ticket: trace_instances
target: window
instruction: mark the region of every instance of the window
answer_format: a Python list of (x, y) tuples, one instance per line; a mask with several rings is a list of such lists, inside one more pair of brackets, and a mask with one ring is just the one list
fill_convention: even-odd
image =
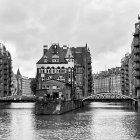
[(50, 73), (50, 67), (47, 67), (46, 72), (49, 73)]
[(58, 76), (57, 80), (65, 82), (65, 78), (62, 76)]
[(52, 89), (56, 89), (58, 87), (56, 86), (52, 86)]
[(46, 89), (49, 89), (51, 87), (47, 86), (46, 85)]
[(57, 89), (60, 89), (60, 86), (57, 86)]
[(53, 66), (51, 69), (51, 73), (54, 74), (55, 72), (55, 68)]
[(42, 86), (42, 89), (45, 89), (45, 86)]
[(61, 81), (65, 82), (65, 78), (63, 77), (61, 77)]
[(61, 73), (65, 73), (65, 68), (63, 66), (61, 69)]
[(60, 80), (61, 79), (59, 75), (57, 79), (58, 80)]
[(44, 58), (44, 62), (47, 62), (47, 58)]
[(59, 59), (58, 58), (54, 58), (53, 57), (52, 62), (59, 62)]
[(45, 81), (45, 77), (42, 77), (42, 81)]
[(57, 67), (57, 69), (56, 73), (60, 73), (60, 67)]
[(71, 78), (71, 73), (69, 73), (68, 76), (68, 78)]
[(50, 80), (50, 77), (47, 77), (46, 80)]
[(41, 67), (41, 73), (45, 73), (45, 71), (44, 67)]

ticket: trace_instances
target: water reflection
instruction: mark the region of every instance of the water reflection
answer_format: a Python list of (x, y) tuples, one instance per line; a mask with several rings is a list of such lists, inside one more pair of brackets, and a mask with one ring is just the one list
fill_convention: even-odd
[(140, 140), (140, 113), (138, 110), (137, 112), (121, 104), (107, 103), (91, 103), (91, 104), (82, 109), (81, 109), (61, 115), (56, 116), (50, 115), (34, 115), (34, 104), (13, 104), (2, 109), (0, 109), (0, 140), (29, 140), (69, 140), (124, 140)]

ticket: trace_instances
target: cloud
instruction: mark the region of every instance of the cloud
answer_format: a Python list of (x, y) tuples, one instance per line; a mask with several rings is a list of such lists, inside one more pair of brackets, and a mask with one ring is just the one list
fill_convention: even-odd
[(0, 0), (0, 20), (1, 18), (0, 27), (0, 38), (1, 42), (6, 43), (7, 47), (11, 53), (13, 58), (13, 65), (15, 73), (19, 65), (22, 75), (30, 77), (34, 77), (36, 72), (36, 63), (42, 55), (43, 49), (42, 45), (58, 42), (62, 45), (64, 44), (68, 44), (71, 46), (84, 46), (87, 42), (89, 47), (91, 51), (93, 64), (93, 72), (99, 71), (103, 69), (105, 62), (108, 67), (116, 66), (120, 66), (120, 61), (123, 53), (127, 52), (130, 47), (132, 39), (132, 33), (134, 30), (134, 23), (137, 22), (137, 16), (139, 12), (140, 2), (139, 0), (132, 1), (130, 0), (78, 0), (58, 0), (60, 1), (52, 0), (42, 0), (38, 1), (32, 0)]

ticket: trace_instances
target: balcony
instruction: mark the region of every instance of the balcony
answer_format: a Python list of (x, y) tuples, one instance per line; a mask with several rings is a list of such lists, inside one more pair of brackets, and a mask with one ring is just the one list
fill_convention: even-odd
[(140, 77), (140, 71), (135, 70), (134, 73), (135, 78), (136, 77)]
[(136, 88), (140, 87), (140, 79), (137, 79), (135, 85)]
[(134, 48), (133, 51), (133, 53), (137, 55), (138, 54), (140, 53), (140, 48)]
[(135, 38), (134, 41), (133, 45), (134, 47), (138, 47), (139, 45), (139, 38)]
[(139, 58), (140, 59), (138, 55), (135, 55), (133, 59), (134, 62), (139, 62)]
[(140, 63), (135, 63), (133, 67), (134, 67), (134, 70), (140, 70)]
[(139, 32), (137, 28), (133, 34), (134, 37), (139, 36)]

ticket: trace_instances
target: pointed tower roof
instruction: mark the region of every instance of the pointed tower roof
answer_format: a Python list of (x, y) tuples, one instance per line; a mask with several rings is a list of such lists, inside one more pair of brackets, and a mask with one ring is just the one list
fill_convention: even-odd
[(17, 75), (21, 75), (18, 67), (17, 74)]
[(70, 48), (68, 48), (67, 51), (65, 58), (75, 58), (73, 56)]

